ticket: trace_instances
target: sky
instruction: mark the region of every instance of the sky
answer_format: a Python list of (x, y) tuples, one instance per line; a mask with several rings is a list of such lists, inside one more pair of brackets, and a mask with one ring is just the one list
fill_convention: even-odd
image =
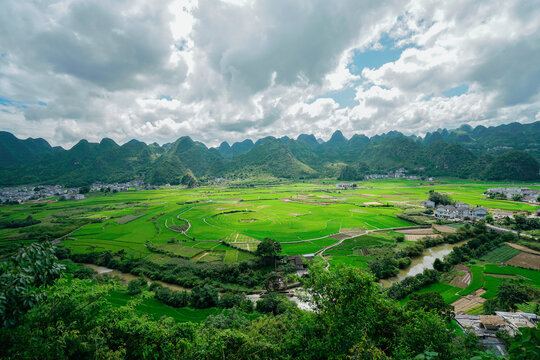
[(54, 145), (70, 147), (83, 138), (94, 142), (108, 136), (121, 144), (134, 139), (163, 144), (187, 135), (210, 146), (269, 136), (295, 138), (304, 132), (327, 140), (336, 129), (349, 138), (356, 133), (370, 136), (394, 130), (419, 135), (441, 128), (455, 128), (463, 124), (491, 126), (513, 122), (529, 123), (540, 120), (540, 5), (537, 0), (366, 1), (362, 0), (197, 0), (146, 1), (132, 0), (36, 0), (30, 1), (4, 0), (0, 13), (0, 130), (13, 132), (19, 138), (42, 137)]

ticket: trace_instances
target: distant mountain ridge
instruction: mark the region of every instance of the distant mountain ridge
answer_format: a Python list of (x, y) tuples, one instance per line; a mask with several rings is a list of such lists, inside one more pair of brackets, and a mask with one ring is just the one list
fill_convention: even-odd
[(189, 168), (197, 178), (229, 177), (244, 178), (260, 176), (269, 176), (284, 178), (343, 177), (345, 173), (350, 180), (358, 179), (369, 173), (383, 173), (400, 168), (406, 168), (409, 174), (421, 176), (448, 176), (470, 178), (529, 180), (538, 179), (538, 161), (540, 157), (540, 122), (528, 124), (514, 123), (492, 127), (479, 126), (475, 128), (465, 125), (453, 130), (442, 129), (427, 133), (424, 137), (406, 136), (396, 131), (369, 137), (357, 133), (348, 140), (339, 130), (334, 132), (328, 141), (322, 142), (312, 134), (301, 134), (296, 139), (265, 137), (254, 142), (248, 139), (230, 144), (224, 141), (218, 148), (209, 148), (202, 143), (185, 136), (163, 146), (132, 140), (122, 145), (107, 137), (98, 143), (91, 143), (84, 139), (68, 150), (58, 147), (53, 147), (44, 139), (19, 139), (9, 132), (0, 132), (0, 185), (60, 183), (77, 186), (99, 181), (124, 181), (140, 178), (151, 184), (177, 183)]

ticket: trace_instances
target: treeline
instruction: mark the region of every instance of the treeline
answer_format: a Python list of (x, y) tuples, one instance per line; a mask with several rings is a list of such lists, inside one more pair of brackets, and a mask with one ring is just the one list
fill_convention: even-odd
[(39, 224), (41, 221), (34, 218), (30, 215), (23, 219), (14, 219), (10, 220), (0, 221), (0, 229), (5, 228), (20, 228), (35, 225), (35, 224)]
[[(257, 310), (265, 313), (251, 320), (234, 305), (244, 300), (234, 295), (223, 295), (217, 305), (226, 308), (221, 314), (210, 316), (202, 323), (177, 323), (171, 318), (163, 317), (157, 321), (141, 314), (138, 306), (148, 293), (133, 297), (125, 306), (114, 306), (109, 300), (116, 286), (108, 283), (89, 284), (86, 280), (72, 279), (63, 272), (50, 247), (35, 243), (8, 260), (0, 270), (0, 358), (5, 359), (259, 359), (316, 359), (360, 359), (395, 360), (416, 359), (464, 360), (474, 358), (497, 359), (478, 347), (475, 336), (458, 332), (448, 321), (448, 309), (440, 297), (425, 294), (404, 307), (382, 294), (372, 275), (352, 267), (332, 267), (327, 271), (321, 266), (315, 265), (305, 281), (308, 300), (317, 312), (300, 311), (275, 293), (268, 294), (257, 305)], [(508, 359), (534, 358), (536, 349), (531, 339), (525, 337), (509, 347)], [(141, 283), (129, 287), (135, 291)], [(159, 286), (153, 285), (153, 291), (160, 291)], [(180, 301), (185, 301), (185, 295), (180, 295)], [(216, 301), (215, 293), (210, 296)]]
[(273, 268), (259, 258), (235, 263), (200, 263), (185, 259), (175, 258), (173, 262), (161, 265), (144, 259), (136, 259), (126, 256), (124, 251), (113, 253), (108, 251), (74, 254), (68, 248), (58, 247), (57, 251), (59, 258), (69, 258), (75, 262), (84, 263), (90, 263), (115, 269), (154, 280), (158, 280), (188, 288), (192, 288), (205, 284), (211, 284), (217, 288), (225, 290), (231, 288), (264, 288), (268, 273), (272, 272)]
[[(108, 300), (115, 286), (108, 284), (92, 284), (76, 279), (58, 279), (59, 274), (50, 272), (57, 262), (48, 252), (38, 268), (35, 262), (18, 268), (14, 262), (9, 262), (5, 273), (0, 268), (0, 295), (11, 288), (4, 286), (4, 278), (24, 278), (20, 271), (36, 276), (41, 273), (46, 275), (38, 284), (28, 283), (24, 293), (12, 298), (15, 307), (22, 303), (26, 293), (47, 294), (16, 313), (6, 311), (0, 306), (0, 314), (13, 320), (0, 326), (0, 357), (7, 359), (61, 358), (92, 359), (98, 358), (111, 359), (344, 359), (348, 356), (355, 358), (390, 359), (410, 359), (422, 354), (436, 352), (440, 360), (469, 359), (476, 348), (475, 342), (449, 328), (447, 321), (435, 313), (427, 312), (420, 308), (405, 308), (383, 296), (371, 275), (349, 267), (326, 270), (315, 266), (305, 285), (316, 312), (305, 312), (287, 304), (279, 294), (269, 294), (257, 304), (257, 309), (268, 313), (251, 321), (238, 310), (226, 310), (221, 314), (210, 317), (202, 324), (188, 323), (176, 323), (170, 317), (154, 321), (135, 310), (140, 302), (137, 296), (125, 306), (115, 307)], [(230, 295), (218, 299), (212, 290), (211, 298), (223, 307), (238, 303), (239, 299)], [(200, 296), (192, 293), (189, 301), (193, 306)], [(154, 287), (162, 298), (168, 292)], [(179, 301), (186, 301), (186, 296), (180, 295)]]
[(473, 227), (468, 224), (458, 229), (457, 233), (453, 234), (445, 234), (445, 242), (454, 243), (470, 240), (461, 246), (457, 246), (442, 260), (436, 259), (433, 265), (433, 270), (427, 269), (422, 273), (404, 279), (398, 283), (394, 283), (387, 289), (387, 294), (390, 298), (398, 300), (404, 298), (408, 295), (428, 285), (435, 283), (439, 280), (441, 273), (449, 271), (455, 265), (474, 259), (478, 259), (504, 242), (515, 241), (515, 236), (510, 233), (499, 233), (486, 230), (485, 225), (481, 222), (476, 222)]
[[(263, 295), (255, 304), (242, 293), (227, 292), (220, 295), (214, 286), (207, 284), (194, 287), (191, 292), (185, 291), (175, 291), (154, 282), (150, 285), (148, 289), (154, 292), (155, 299), (169, 306), (177, 308), (185, 307), (189, 306), (196, 309), (215, 307), (223, 309), (235, 309), (244, 313), (251, 313), (255, 310), (260, 313), (271, 313), (275, 315), (283, 313), (292, 308), (296, 307), (296, 303), (290, 301), (283, 295), (276, 292), (270, 292)], [(128, 292), (132, 295), (138, 294), (143, 289), (147, 287), (146, 280), (142, 279), (138, 279), (129, 283), (128, 288)], [(134, 286), (138, 288), (137, 291), (133, 291)]]
[[(0, 158), (0, 185), (10, 185), (34, 183), (60, 183), (70, 186), (83, 186), (99, 181), (110, 183), (127, 181), (143, 176), (146, 182), (156, 185), (182, 183), (189, 187), (220, 177), (243, 179), (258, 177), (297, 179), (338, 177), (342, 180), (360, 180), (364, 175), (386, 173), (401, 168), (407, 169), (409, 174), (422, 177), (441, 176), (495, 180), (514, 180), (525, 181), (539, 179), (538, 149), (535, 151), (540, 124), (518, 125), (531, 129), (520, 134), (519, 141), (508, 146), (519, 150), (507, 150), (487, 151), (491, 148), (505, 144), (494, 140), (495, 146), (477, 148), (467, 141), (462, 143), (456, 139), (433, 135), (423, 140), (417, 137), (408, 137), (396, 131), (370, 138), (359, 134), (347, 139), (338, 130), (328, 142), (320, 144), (313, 136), (300, 136), (296, 139), (268, 137), (242, 147), (231, 153), (235, 146), (212, 149), (187, 137), (182, 137), (167, 146), (150, 145), (134, 140), (121, 146), (106, 138), (100, 143), (90, 143), (84, 139), (68, 150), (58, 149), (54, 150), (44, 141), (38, 146), (26, 147), (23, 140), (16, 139), (12, 134), (0, 133), (0, 137), (6, 140), (0, 144), (3, 153), (14, 155)], [(13, 149), (24, 146), (31, 153), (21, 158)], [(486, 134), (480, 131), (479, 139)], [(529, 145), (524, 144), (526, 138)]]
[(445, 243), (454, 243), (460, 241), (454, 237), (433, 237), (427, 236), (422, 239), (418, 240), (414, 244), (408, 245), (396, 251), (393, 245), (386, 245), (363, 248), (371, 256), (376, 258), (372, 261), (368, 261), (369, 270), (379, 279), (385, 279), (399, 274), (399, 269), (403, 269), (409, 266), (414, 258), (421, 256), (425, 249)]

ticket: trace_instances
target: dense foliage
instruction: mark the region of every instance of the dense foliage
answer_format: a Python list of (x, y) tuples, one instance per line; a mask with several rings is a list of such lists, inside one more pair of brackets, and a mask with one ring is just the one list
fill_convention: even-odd
[(0, 324), (6, 326), (13, 326), (23, 314), (29, 309), (35, 306), (45, 298), (45, 293), (42, 287), (51, 284), (54, 280), (60, 276), (64, 266), (58, 263), (53, 248), (48, 243), (42, 244), (35, 243), (22, 249), (14, 256), (7, 261), (0, 264)]
[(107, 301), (114, 287), (106, 284), (92, 286), (81, 280), (60, 279), (47, 288), (47, 295), (28, 312), (11, 328), (0, 327), (0, 356), (7, 359), (53, 359), (66, 358), (89, 359), (97, 358), (112, 359), (343, 359), (350, 355), (356, 358), (409, 359), (426, 352), (438, 352), (438, 359), (469, 359), (475, 347), (474, 340), (455, 333), (439, 315), (419, 309), (405, 309), (395, 302), (384, 297), (370, 275), (353, 268), (343, 268), (327, 271), (321, 268), (314, 268), (306, 284), (313, 305), (317, 307), (318, 312), (305, 312), (288, 305), (279, 295), (270, 294), (256, 307), (269, 313), (250, 321), (237, 310), (226, 310), (221, 314), (209, 317), (204, 324), (175, 323), (170, 317), (155, 321), (145, 316), (139, 316), (134, 310), (143, 299), (152, 295), (146, 291), (135, 297), (125, 306), (116, 307)]
[(260, 260), (255, 260), (232, 263), (199, 263), (177, 257), (174, 263), (161, 265), (145, 259), (135, 259), (122, 253), (112, 253), (108, 251), (79, 254), (73, 254), (66, 248), (60, 248), (60, 257), (64, 258), (69, 257), (75, 262), (95, 264), (146, 277), (152, 280), (158, 280), (190, 288), (209, 284), (221, 289), (236, 288), (240, 287), (249, 288), (256, 287), (263, 288), (269, 273), (272, 270), (266, 267), (266, 263)]
[(499, 286), (495, 297), (487, 300), (484, 304), (484, 310), (486, 314), (492, 314), (496, 311), (516, 311), (517, 307), (517, 304), (522, 304), (535, 299), (540, 295), (540, 290), (529, 284), (525, 284), (522, 280), (506, 279)]
[[(408, 137), (398, 132), (391, 132), (369, 138), (363, 135), (355, 135), (348, 140), (338, 130), (326, 143), (319, 143), (313, 135), (301, 135), (296, 139), (267, 137), (254, 143), (249, 140), (229, 146), (226, 142), (218, 148), (210, 148), (187, 137), (182, 137), (173, 143), (160, 146), (154, 143), (150, 145), (134, 140), (120, 146), (110, 139), (103, 139), (99, 144), (82, 140), (69, 150), (53, 148), (43, 139), (20, 140), (8, 133), (0, 132), (0, 148), (4, 155), (0, 161), (0, 185), (10, 185), (32, 183), (59, 183), (75, 186), (80, 186), (99, 181), (109, 182), (126, 181), (141, 178), (152, 184), (179, 184), (187, 171), (193, 172), (193, 179), (212, 179), (216, 176), (246, 178), (260, 175), (287, 178), (338, 177), (342, 180), (356, 180), (369, 173), (384, 173), (404, 167), (411, 174), (426, 176), (448, 176), (507, 180), (532, 180), (538, 178), (538, 160), (540, 156), (536, 144), (540, 134), (540, 121), (532, 124), (512, 124), (491, 128), (480, 126), (474, 129), (465, 126), (451, 131), (443, 130), (433, 133), (428, 133), (424, 139), (412, 136)], [(186, 177), (185, 182), (194, 183)]]

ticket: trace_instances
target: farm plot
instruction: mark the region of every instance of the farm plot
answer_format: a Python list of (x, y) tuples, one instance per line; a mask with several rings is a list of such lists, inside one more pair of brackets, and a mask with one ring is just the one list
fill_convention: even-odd
[(463, 296), (468, 295), (482, 288), (484, 282), (484, 278), (483, 273), (484, 267), (482, 266), (478, 266), (474, 265), (470, 267), (470, 269), (472, 274), (472, 278), (470, 284), (464, 289), (459, 292), (459, 294)]
[(504, 244), (484, 255), (481, 259), (482, 260), (493, 263), (502, 263), (514, 257), (520, 253), (520, 250), (515, 249), (505, 244)]
[(506, 261), (506, 264), (514, 266), (527, 268), (536, 270), (540, 270), (540, 256), (538, 255), (522, 252), (517, 255)]

